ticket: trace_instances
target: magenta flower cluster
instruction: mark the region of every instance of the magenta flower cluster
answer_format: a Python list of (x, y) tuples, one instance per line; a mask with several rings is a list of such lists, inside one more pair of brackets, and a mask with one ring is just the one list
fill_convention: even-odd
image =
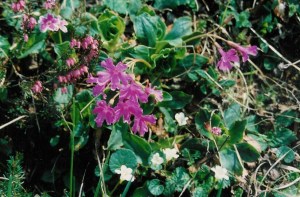
[(25, 42), (29, 41), (28, 40), (28, 33), (32, 31), (36, 25), (37, 23), (36, 19), (33, 17), (26, 15), (28, 14), (23, 14), (22, 22), (21, 27), (21, 28), (24, 32), (23, 37)]
[(89, 70), (88, 66), (91, 60), (97, 57), (99, 53), (99, 44), (98, 40), (97, 40), (91, 36), (88, 36), (81, 39), (72, 39), (70, 43), (70, 48), (75, 49), (76, 52), (78, 52), (78, 57), (77, 61), (74, 57), (70, 57), (65, 60), (67, 72), (58, 76), (58, 79), (57, 77), (59, 83), (62, 87), (61, 89), (62, 93), (67, 93), (67, 90), (66, 85), (72, 83), (74, 83), (81, 78), (90, 71), (87, 70)]
[(42, 92), (43, 89), (41, 81), (35, 81), (35, 82), (31, 89), (33, 92), (34, 93), (38, 93)]
[(217, 64), (217, 66), (220, 70), (224, 71), (228, 71), (232, 69), (233, 68), (233, 64), (238, 63), (239, 63), (239, 59), (240, 60), (238, 55), (239, 53), (242, 57), (242, 61), (244, 62), (248, 61), (249, 57), (249, 55), (256, 56), (257, 54), (257, 46), (247, 46), (245, 47), (233, 42), (229, 41), (227, 41), (228, 45), (234, 48), (226, 52), (217, 44), (218, 50), (221, 55), (221, 58)]
[(46, 9), (50, 9), (54, 8), (56, 3), (55, 0), (46, 0), (43, 5), (44, 8)]
[(11, 7), (14, 12), (19, 12), (24, 10), (25, 8), (26, 3), (25, 0), (19, 0), (21, 1), (13, 2), (11, 5)]
[[(93, 89), (93, 93), (95, 96), (102, 95), (103, 100), (98, 101), (93, 111), (96, 116), (95, 120), (98, 127), (101, 127), (105, 121), (108, 126), (117, 122), (122, 118), (125, 123), (131, 124), (132, 119), (133, 121), (132, 131), (136, 134), (138, 132), (142, 137), (148, 130), (148, 124), (156, 124), (156, 119), (154, 115), (144, 115), (140, 103), (147, 103), (150, 95), (153, 95), (156, 101), (162, 101), (163, 99), (161, 91), (156, 89), (150, 85), (146, 87), (135, 81), (133, 77), (130, 74), (126, 73), (127, 66), (121, 62), (114, 66), (112, 59), (109, 58), (101, 62), (101, 66), (105, 69), (97, 73), (97, 77), (89, 76), (86, 82), (96, 84)], [(116, 92), (116, 96), (108, 103), (105, 101), (106, 97), (105, 90), (111, 90)], [(118, 99), (114, 98), (118, 95)], [(117, 99), (117, 103), (113, 102)]]
[(57, 31), (61, 30), (62, 32), (66, 33), (67, 31), (66, 25), (68, 25), (68, 22), (62, 19), (61, 18), (60, 16), (56, 17), (53, 15), (49, 13), (48, 14), (44, 16), (40, 16), (39, 21), (40, 27), (40, 31), (42, 32), (46, 32), (47, 30), (52, 31)]
[(98, 56), (99, 50), (99, 44), (98, 40), (97, 40), (91, 36), (87, 36), (81, 40), (76, 39), (72, 39), (70, 45), (71, 48), (75, 48), (76, 50), (80, 50), (81, 54), (83, 54), (84, 61), (88, 63), (89, 62)]

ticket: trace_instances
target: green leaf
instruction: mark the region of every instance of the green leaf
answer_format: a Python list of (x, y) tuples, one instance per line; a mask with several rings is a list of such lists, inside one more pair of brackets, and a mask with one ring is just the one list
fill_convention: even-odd
[(156, 32), (157, 28), (153, 17), (146, 13), (143, 13), (143, 14), (136, 17), (134, 21), (134, 27), (137, 37), (138, 40), (143, 44), (150, 46), (155, 46), (156, 42), (156, 37), (157, 39)]
[(147, 165), (148, 163), (148, 159), (150, 155), (152, 150), (151, 147), (148, 142), (144, 139), (136, 135), (132, 134), (128, 132), (123, 132), (122, 138), (123, 136), (123, 141), (124, 147), (129, 149), (133, 150), (139, 160), (138, 162), (141, 163), (143, 163), (143, 165)]
[(152, 16), (147, 13), (144, 13), (140, 15), (135, 17), (133, 21), (134, 27), (135, 32), (138, 40), (139, 41), (143, 44), (152, 47), (156, 45), (156, 41), (160, 39), (164, 36), (165, 32), (165, 28), (166, 28), (164, 24), (158, 16)]
[(63, 17), (70, 20), (73, 14), (73, 13), (77, 7), (78, 8), (80, 5), (80, 1), (78, 0), (64, 0), (61, 5), (60, 14)]
[(193, 97), (192, 95), (189, 95), (185, 93), (182, 91), (172, 91), (174, 92), (170, 92), (170, 93), (173, 98), (171, 101), (163, 101), (158, 104), (158, 106), (163, 107), (174, 109), (181, 109), (185, 107), (186, 105), (190, 103)]
[(256, 133), (258, 133), (258, 130), (256, 120), (256, 115), (251, 115), (246, 118), (247, 120), (246, 130), (249, 131)]
[(243, 27), (251, 27), (251, 21), (250, 23), (249, 18), (250, 14), (249, 11), (244, 11), (239, 14), (235, 15), (236, 22), (236, 26), (240, 28)]
[(171, 177), (167, 178), (164, 191), (163, 194), (168, 196), (174, 193), (174, 191), (180, 192), (182, 191), (184, 187), (187, 183), (189, 181), (190, 177), (185, 168), (181, 167), (177, 167), (174, 172), (173, 172)]
[(114, 47), (113, 45), (117, 43), (122, 34), (124, 33), (125, 29), (125, 24), (123, 20), (118, 16), (112, 12), (108, 10), (106, 10), (99, 16), (98, 21), (99, 25), (102, 39), (107, 42), (108, 42), (108, 46), (106, 46), (109, 50), (110, 48), (108, 47)]
[(201, 111), (197, 113), (195, 117), (195, 122), (197, 131), (201, 132), (199, 133), (206, 137), (212, 140), (213, 138), (213, 136), (211, 132), (207, 130), (205, 124), (209, 124), (210, 116), (210, 114), (205, 110), (199, 110)]
[(3, 102), (7, 100), (7, 97), (8, 93), (7, 88), (3, 87), (0, 87), (0, 101)]
[(112, 172), (115, 173), (115, 170), (120, 169), (122, 165), (124, 165), (128, 168), (130, 168), (134, 171), (137, 166), (137, 161), (135, 153), (131, 150), (127, 149), (119, 149), (111, 155), (109, 162), (109, 167)]
[(142, 197), (151, 196), (151, 194), (146, 186), (142, 186), (144, 187), (140, 187), (136, 188), (132, 195), (132, 197)]
[(286, 146), (282, 146), (278, 148), (276, 152), (276, 155), (278, 159), (282, 157), (284, 155), (285, 155), (283, 159), (285, 161), (283, 162), (289, 163), (293, 162), (295, 158), (295, 154), (293, 150), (290, 148)]
[(161, 10), (159, 9), (171, 8), (175, 8), (181, 5), (185, 5), (190, 3), (190, 0), (174, 0), (170, 1), (162, 0), (155, 0), (154, 7), (155, 8)]
[[(107, 147), (108, 150), (116, 150), (120, 148), (122, 145), (123, 147), (122, 131), (120, 127), (118, 125), (114, 124), (113, 127), (112, 131), (109, 138)], [(124, 131), (127, 132), (127, 129)]]
[(240, 158), (246, 162), (255, 162), (260, 156), (259, 152), (252, 146), (250, 144), (246, 143), (240, 143), (236, 145), (240, 156), (242, 157)]
[(7, 39), (7, 38), (0, 35), (0, 58), (8, 58), (9, 48), (10, 48), (10, 44)]
[(151, 194), (155, 196), (161, 195), (163, 192), (164, 188), (163, 184), (162, 186), (159, 179), (153, 179), (149, 181), (147, 181), (147, 187)]
[(278, 115), (277, 116), (275, 120), (275, 124), (283, 127), (289, 127), (295, 120), (297, 116), (297, 112), (292, 110), (288, 110)]
[(46, 34), (44, 33), (40, 33), (38, 34), (31, 34), (29, 37), (28, 41), (23, 45), (20, 56), (16, 57), (19, 59), (21, 59), (31, 54), (38, 53), (45, 48), (45, 44)]
[(236, 153), (233, 149), (229, 147), (224, 147), (219, 153), (220, 157), (220, 161), (221, 165), (227, 169), (228, 170), (232, 172), (233, 172), (238, 175), (242, 175), (243, 169), (243, 168), (240, 162)]
[(173, 26), (170, 32), (165, 36), (165, 40), (173, 40), (181, 38), (184, 36), (188, 35), (192, 33), (192, 19), (190, 17), (186, 16), (185, 17), (181, 17), (175, 20), (173, 24)]
[(242, 141), (243, 137), (247, 122), (248, 121), (245, 120), (241, 121), (237, 121), (232, 124), (229, 130), (229, 133), (228, 133), (230, 137), (229, 142), (232, 144), (234, 144)]
[(104, 0), (104, 5), (108, 6), (108, 7), (117, 12), (121, 14), (135, 14), (141, 9), (142, 5), (142, 4), (141, 0), (125, 0), (127, 1), (121, 0)]
[(66, 41), (60, 44), (56, 44), (54, 47), (54, 49), (55, 53), (59, 56), (58, 57), (62, 58), (60, 57), (64, 57), (69, 53), (70, 49), (70, 42), (68, 41)]
[(74, 89), (73, 85), (68, 85), (67, 88), (67, 93), (62, 93), (61, 88), (58, 88), (54, 93), (53, 97), (54, 101), (58, 103), (59, 104), (68, 104), (72, 98), (73, 94), (73, 87)]
[(236, 83), (235, 80), (220, 80), (219, 83), (222, 87), (226, 89), (227, 88), (233, 87)]
[(274, 131), (269, 132), (268, 139), (269, 137), (270, 141), (269, 143), (271, 147), (274, 147), (286, 145), (288, 146), (289, 145), (298, 139), (295, 133), (289, 129), (280, 127), (276, 127), (275, 129), (275, 133)]
[(59, 143), (60, 137), (61, 136), (57, 135), (53, 137), (50, 139), (50, 145), (53, 147), (57, 145)]
[(235, 103), (234, 103), (228, 107), (229, 108), (224, 111), (224, 121), (226, 125), (228, 128), (235, 122), (241, 118), (240, 105), (239, 105)]

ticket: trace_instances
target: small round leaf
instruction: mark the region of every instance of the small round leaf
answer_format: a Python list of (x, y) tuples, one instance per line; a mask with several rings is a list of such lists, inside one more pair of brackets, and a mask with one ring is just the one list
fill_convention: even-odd
[(114, 173), (115, 173), (115, 170), (120, 169), (122, 165), (124, 165), (128, 168), (135, 169), (137, 165), (137, 160), (136, 156), (134, 152), (128, 149), (120, 149), (116, 151), (116, 152), (111, 155), (109, 163), (110, 170)]

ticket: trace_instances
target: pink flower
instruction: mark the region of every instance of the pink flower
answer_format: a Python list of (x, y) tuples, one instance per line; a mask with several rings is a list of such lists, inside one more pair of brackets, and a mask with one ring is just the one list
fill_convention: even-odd
[(222, 132), (221, 128), (217, 127), (213, 127), (211, 130), (211, 132), (215, 135), (220, 135)]
[(61, 90), (62, 95), (63, 94), (67, 94), (68, 92), (68, 91), (67, 87), (62, 87)]
[(67, 21), (60, 18), (58, 18), (59, 22), (58, 23), (58, 30), (59, 28), (62, 32), (66, 33), (67, 31), (66, 25), (68, 25), (68, 22)]
[(230, 41), (226, 42), (231, 46), (235, 48), (239, 51), (240, 54), (241, 52), (243, 62), (245, 62), (249, 59), (249, 55), (256, 56), (258, 52), (257, 50), (257, 46), (250, 46), (244, 47), (236, 43)]
[(37, 23), (36, 19), (34, 17), (30, 17), (30, 19), (28, 15), (24, 14), (22, 20), (21, 28), (24, 30), (28, 30), (27, 29), (31, 31), (31, 30), (35, 29), (34, 28)]
[(16, 12), (23, 11), (25, 7), (26, 2), (24, 0), (20, 0), (20, 1), (13, 3), (12, 3), (11, 7), (14, 12)]
[(32, 17), (30, 17), (28, 25), (28, 28), (32, 30), (33, 28), (34, 30), (34, 28), (37, 23), (36, 19)]
[(56, 18), (52, 15), (48, 13), (46, 16), (40, 16), (39, 20), (40, 28), (41, 32), (46, 32), (47, 30), (54, 31), (58, 31), (59, 28), (58, 27), (60, 22), (59, 19)]
[(156, 86), (152, 88), (150, 83), (149, 86), (145, 88), (145, 90), (146, 94), (151, 95), (153, 95), (157, 103), (158, 102), (159, 102), (163, 100), (163, 95), (161, 90), (156, 90), (156, 88), (155, 90)]
[(143, 90), (141, 86), (134, 82), (131, 83), (126, 85), (125, 85), (120, 88), (120, 94), (119, 99), (122, 100), (128, 99), (131, 100), (136, 101), (140, 100), (141, 102), (146, 103), (148, 100), (148, 94), (146, 94), (144, 90)]
[(55, 7), (55, 0), (46, 0), (46, 3), (45, 1), (43, 5), (45, 9), (53, 9), (51, 8)]
[(69, 68), (75, 64), (75, 59), (73, 58), (68, 58), (66, 61), (66, 63)]
[(141, 115), (139, 116), (135, 116), (133, 128), (132, 126), (132, 129), (134, 133), (140, 132), (138, 133), (142, 136), (148, 131), (148, 127), (147, 124), (155, 124), (156, 122), (156, 118), (152, 115)]
[(98, 82), (100, 82), (102, 84), (106, 84), (110, 82), (111, 84), (111, 89), (113, 90), (117, 90), (115, 89), (120, 88), (121, 83), (126, 86), (131, 79), (131, 78), (128, 74), (124, 73), (127, 68), (128, 67), (124, 64), (123, 64), (120, 62), (115, 66), (113, 63), (112, 59), (109, 58), (104, 61), (101, 62), (101, 66), (105, 68), (106, 69), (105, 71), (101, 71), (97, 73), (98, 77)]
[(81, 42), (76, 40), (77, 39), (72, 39), (70, 43), (70, 47), (73, 48), (75, 47), (80, 48), (81, 44)]
[(65, 33), (67, 32), (67, 28), (64, 26), (68, 25), (67, 21), (64, 20), (59, 17), (60, 18), (56, 18), (52, 15), (48, 13), (46, 16), (40, 16), (39, 20), (40, 28), (41, 32), (46, 32), (48, 30), (52, 31), (56, 31), (60, 30), (64, 32)]
[(101, 80), (100, 82), (99, 79), (100, 78), (94, 77), (91, 75), (89, 75), (86, 81), (88, 83), (96, 83), (96, 85), (93, 89), (93, 94), (94, 96), (98, 96), (100, 94), (104, 94), (104, 92), (103, 92), (106, 86), (106, 81), (104, 81), (104, 84)]
[(24, 38), (24, 42), (28, 42), (28, 34), (24, 34), (23, 37)]
[(110, 124), (114, 123), (114, 115), (115, 117), (114, 109), (108, 105), (107, 104), (105, 101), (101, 100), (102, 101), (98, 101), (96, 106), (93, 111), (94, 114), (97, 114), (95, 121), (96, 121), (98, 127), (101, 127), (104, 121), (105, 120), (108, 125), (112, 125)]
[(118, 121), (123, 115), (123, 121), (127, 123), (130, 123), (130, 119), (131, 115), (138, 116), (142, 115), (143, 112), (141, 108), (140, 107), (139, 103), (136, 101), (130, 100), (126, 100), (128, 101), (119, 101), (117, 105), (114, 109), (115, 111), (115, 121)]
[(227, 52), (223, 51), (222, 48), (218, 48), (219, 51), (221, 55), (221, 58), (217, 64), (217, 66), (220, 70), (225, 71), (226, 71), (230, 70), (233, 66), (232, 64), (236, 62), (238, 63), (239, 61), (239, 57), (238, 57), (235, 49), (231, 49)]
[(40, 93), (42, 90), (43, 89), (41, 81), (36, 81), (32, 87), (31, 90), (35, 93)]

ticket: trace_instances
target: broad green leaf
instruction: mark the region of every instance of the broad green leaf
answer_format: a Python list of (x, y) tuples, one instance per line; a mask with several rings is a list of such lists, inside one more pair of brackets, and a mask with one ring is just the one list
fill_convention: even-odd
[(119, 149), (111, 155), (109, 162), (109, 167), (112, 172), (115, 173), (115, 170), (119, 170), (120, 169), (122, 165), (124, 165), (128, 168), (130, 168), (134, 171), (137, 166), (137, 161), (135, 153), (131, 150), (127, 149)]
[(278, 159), (282, 157), (284, 155), (285, 155), (284, 158), (283, 157), (284, 162), (289, 163), (293, 162), (295, 158), (295, 152), (290, 148), (286, 146), (282, 146), (278, 148), (276, 152), (276, 155)]
[(192, 33), (192, 21), (190, 17), (186, 16), (185, 17), (181, 17), (177, 19), (174, 21), (173, 26), (170, 32), (165, 36), (165, 40), (175, 40), (183, 37), (184, 36), (188, 35)]
[[(116, 150), (120, 148), (122, 146), (123, 146), (122, 132), (120, 127), (118, 125), (114, 124), (109, 139), (107, 143), (107, 149), (110, 150)], [(127, 130), (124, 131), (127, 132)]]
[(136, 16), (133, 21), (134, 28), (138, 41), (145, 45), (153, 47), (156, 45), (156, 41), (159, 40), (164, 36), (165, 32), (165, 25), (158, 16), (152, 16), (147, 13), (143, 13), (143, 14)]
[(28, 41), (25, 43), (24, 44), (21, 50), (21, 54), (18, 57), (18, 59), (21, 59), (31, 54), (39, 53), (39, 52), (45, 48), (45, 44), (46, 34), (44, 33), (41, 33), (37, 34), (31, 34), (29, 37)]
[(0, 35), (0, 58), (4, 58), (6, 57), (7, 59), (8, 55), (10, 46), (10, 44), (7, 39), (7, 38)]
[(133, 150), (137, 157), (139, 163), (143, 163), (143, 165), (147, 165), (148, 163), (148, 159), (151, 153), (151, 147), (147, 141), (145, 139), (138, 136), (130, 133), (128, 132), (123, 132), (122, 138), (123, 136), (123, 141), (124, 147), (129, 149)]
[(239, 105), (235, 103), (231, 105), (224, 111), (224, 121), (227, 127), (230, 128), (232, 124), (238, 120), (242, 119), (241, 118), (240, 105)]
[(283, 127), (289, 127), (297, 118), (296, 119), (297, 115), (297, 112), (292, 110), (288, 110), (278, 115), (277, 116), (275, 120), (275, 124), (278, 125), (282, 126)]
[(250, 144), (246, 143), (241, 143), (236, 145), (240, 156), (242, 157), (240, 158), (246, 162), (255, 162), (260, 156), (259, 152), (252, 146)]
[(154, 142), (150, 143), (151, 148), (152, 146), (152, 151), (158, 151), (162, 149), (169, 148), (173, 148), (174, 146), (174, 144), (178, 144), (182, 141), (188, 136), (185, 135), (176, 135), (175, 137), (163, 138), (158, 138), (160, 139), (156, 142)]
[(136, 34), (138, 40), (143, 44), (150, 46), (155, 46), (157, 37), (156, 33), (157, 29), (154, 17), (149, 15), (149, 14), (144, 13), (136, 17), (135, 18), (134, 23), (134, 27)]
[(147, 187), (151, 194), (155, 196), (161, 195), (163, 193), (164, 187), (160, 182), (160, 180), (158, 179), (153, 179), (149, 181), (147, 181)]
[(221, 165), (227, 169), (228, 170), (232, 172), (233, 172), (238, 175), (242, 175), (243, 169), (242, 165), (239, 160), (237, 155), (234, 149), (229, 147), (226, 147), (222, 149), (221, 150), (219, 153), (220, 157), (220, 161)]
[(192, 95), (187, 94), (182, 91), (174, 91), (170, 93), (173, 99), (170, 101), (163, 101), (158, 104), (158, 106), (174, 109), (181, 109), (185, 107), (186, 105), (190, 103), (193, 97)]
[(60, 57), (64, 57), (69, 53), (70, 49), (70, 42), (68, 41), (66, 41), (60, 44), (56, 44), (54, 47), (54, 49), (55, 53), (59, 56), (58, 57), (62, 58)]
[(136, 188), (132, 195), (132, 197), (142, 197), (151, 196), (151, 194), (146, 186), (145, 184), (145, 186)]
[(232, 124), (228, 132), (229, 137), (230, 135), (229, 142), (232, 144), (234, 144), (242, 141), (243, 137), (247, 122), (248, 121), (244, 120), (242, 121), (237, 121)]
[(121, 0), (104, 0), (104, 5), (108, 6), (108, 7), (117, 12), (121, 14), (135, 14), (141, 9), (142, 5), (142, 4), (141, 0), (125, 0), (127, 1)]
[(53, 97), (54, 101), (58, 103), (59, 104), (68, 104), (72, 98), (73, 94), (73, 89), (74, 89), (73, 85), (68, 85), (67, 88), (67, 93), (62, 93), (61, 88), (58, 88), (54, 93)]
[(173, 0), (169, 1), (163, 0), (155, 0), (154, 7), (154, 8), (158, 9), (171, 8), (175, 8), (181, 5), (185, 5), (190, 3), (191, 0)]
[(211, 132), (207, 130), (206, 125), (207, 124), (211, 124), (209, 123), (210, 119), (210, 113), (209, 115), (208, 111), (204, 110), (201, 110), (196, 114), (195, 119), (196, 129), (204, 136), (212, 140), (213, 138), (213, 136)]
[(268, 135), (269, 143), (271, 147), (276, 147), (286, 145), (288, 146), (289, 145), (298, 139), (295, 133), (289, 129), (281, 127), (276, 127), (275, 129), (275, 133), (274, 131), (269, 132)]
[(109, 47), (114, 47), (113, 45), (117, 43), (122, 34), (124, 33), (125, 29), (125, 24), (123, 20), (118, 16), (114, 13), (108, 10), (106, 10), (99, 16), (98, 21), (99, 25), (101, 34), (103, 40), (107, 42), (108, 46), (105, 46), (109, 49), (111, 48)]
[(258, 133), (258, 130), (256, 121), (256, 117), (255, 115), (251, 115), (246, 118), (247, 119), (246, 130), (249, 131), (256, 133)]
[(61, 5), (60, 14), (63, 17), (67, 19), (71, 19), (72, 16), (76, 8), (77, 9), (80, 5), (80, 1), (78, 0), (64, 0)]
[(82, 23), (88, 23), (89, 25), (90, 30), (90, 34), (93, 36), (94, 35), (98, 35), (100, 32), (100, 28), (98, 23), (98, 19), (95, 16), (88, 12), (86, 12), (82, 14), (81, 19)]

